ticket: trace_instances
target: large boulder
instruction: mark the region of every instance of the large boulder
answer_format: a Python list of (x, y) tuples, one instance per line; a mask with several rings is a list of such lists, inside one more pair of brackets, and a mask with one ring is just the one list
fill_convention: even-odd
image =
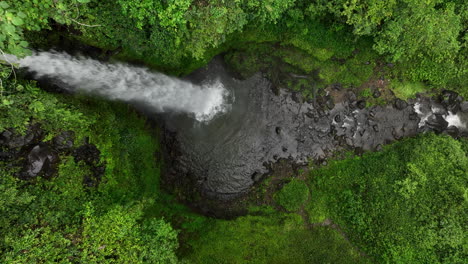
[(41, 129), (39, 125), (33, 125), (29, 127), (24, 135), (17, 133), (11, 129), (6, 130), (0, 133), (0, 146), (2, 146), (11, 149), (21, 148), (39, 142), (43, 134)]
[(20, 174), (20, 178), (27, 180), (40, 176), (49, 179), (53, 177), (57, 170), (57, 166), (59, 158), (56, 152), (51, 149), (48, 145), (44, 143), (40, 143), (32, 148), (28, 154), (22, 171)]
[(442, 115), (438, 114), (433, 114), (435, 115), (431, 115), (426, 121), (426, 126), (430, 128), (432, 130), (438, 133), (440, 133), (444, 131), (448, 127), (448, 123)]
[(465, 112), (463, 113), (467, 113), (468, 111), (468, 101), (465, 101), (461, 103), (460, 106), (460, 111)]
[(441, 96), (440, 97), (440, 101), (443, 106), (449, 111), (450, 111), (455, 114), (456, 113), (460, 110), (460, 105), (463, 101), (462, 97), (458, 95), (458, 93), (452, 91), (444, 90)]
[(84, 175), (83, 180), (83, 184), (88, 187), (97, 187), (102, 179), (102, 176), (105, 172), (105, 166), (100, 164), (100, 152), (98, 148), (94, 145), (88, 143), (81, 146), (74, 150), (72, 155), (74, 156), (76, 162), (82, 161), (91, 168), (91, 174), (87, 175)]
[(363, 109), (366, 107), (366, 102), (365, 100), (361, 100), (357, 102), (356, 105), (358, 108), (362, 110)]
[(91, 144), (86, 144), (79, 147), (73, 151), (73, 155), (75, 159), (76, 162), (84, 161), (87, 165), (92, 165), (90, 166), (96, 165), (99, 163), (100, 159), (100, 152), (95, 145)]
[(52, 139), (53, 144), (54, 148), (58, 150), (59, 151), (68, 151), (72, 149), (74, 145), (74, 143), (75, 135), (73, 131), (66, 131), (61, 133)]
[(403, 100), (399, 99), (396, 99), (394, 102), (394, 107), (399, 110), (401, 110), (405, 109), (408, 105), (408, 103)]
[(459, 129), (455, 126), (451, 125), (453, 126), (450, 126), (443, 132), (455, 138), (458, 138), (460, 134), (460, 133)]

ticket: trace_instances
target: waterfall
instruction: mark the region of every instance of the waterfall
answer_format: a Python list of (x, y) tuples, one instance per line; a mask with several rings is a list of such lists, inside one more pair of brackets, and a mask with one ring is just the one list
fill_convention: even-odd
[(226, 101), (229, 93), (218, 79), (199, 85), (160, 73), (153, 72), (145, 68), (133, 66), (121, 63), (106, 63), (85, 57), (74, 57), (66, 53), (53, 52), (36, 52), (32, 55), (19, 59), (10, 55), (5, 55), (3, 59), (10, 62), (19, 64), (20, 68), (25, 68), (34, 73), (37, 78), (45, 77), (50, 78), (55, 78), (66, 84), (64, 88), (70, 90), (83, 92), (104, 97), (109, 99), (142, 104), (153, 109), (158, 112), (176, 111), (192, 114), (197, 120), (203, 122), (208, 121), (218, 114), (227, 111), (228, 105)]

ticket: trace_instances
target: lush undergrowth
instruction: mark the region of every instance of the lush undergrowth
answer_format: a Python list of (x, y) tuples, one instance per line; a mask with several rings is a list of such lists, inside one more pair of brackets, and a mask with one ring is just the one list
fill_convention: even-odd
[(18, 162), (2, 161), (0, 174), (1, 232), (0, 254), (5, 263), (57, 262), (115, 263), (172, 263), (183, 261), (190, 263), (342, 263), (463, 263), (466, 258), (464, 221), (466, 223), (468, 162), (466, 140), (458, 141), (447, 136), (428, 134), (404, 140), (386, 147), (382, 151), (330, 162), (329, 166), (311, 170), (310, 175), (292, 179), (277, 192), (270, 201), (259, 207), (252, 207), (248, 215), (232, 220), (217, 220), (194, 214), (161, 192), (158, 184), (161, 161), (154, 158), (159, 146), (146, 122), (126, 105), (78, 96), (51, 94), (38, 89), (34, 82), (9, 79), (2, 82), (1, 115), (1, 129), (26, 134), (31, 126), (39, 123), (43, 134), (41, 141), (47, 144), (64, 131), (75, 131), (74, 148), (89, 144), (95, 145), (99, 151), (98, 165), (106, 167), (99, 185), (87, 186), (83, 180), (97, 168), (77, 159), (73, 152), (61, 152), (57, 175), (48, 180), (40, 177), (28, 180), (18, 179), (24, 157)]
[[(337, 82), (355, 86), (364, 85), (369, 78), (400, 82), (424, 83), (423, 90), (450, 88), (467, 95), (466, 83), (468, 79), (467, 57), (468, 53), (466, 29), (468, 18), (467, 1), (443, 0), (418, 1), (414, 0), (382, 1), (358, 0), (309, 1), (301, 0), (240, 0), (236, 1), (210, 0), (133, 1), (127, 0), (112, 1), (108, 0), (37, 0), (19, 1), (7, 0), (0, 3), (0, 14), (6, 18), (1, 20), (0, 49), (7, 53), (20, 55), (28, 53), (27, 46), (41, 41), (35, 34), (29, 35), (33, 31), (46, 30), (41, 38), (47, 38), (51, 28), (61, 31), (66, 38), (77, 39), (92, 46), (99, 47), (115, 58), (143, 62), (158, 69), (175, 74), (186, 74), (204, 65), (216, 54), (229, 51), (232, 57), (247, 55), (249, 63), (235, 62), (243, 71), (258, 68), (266, 64), (273, 64), (275, 68), (294, 67), (298, 71), (309, 74), (321, 86)], [(392, 85), (398, 95), (406, 96), (411, 86)]]
[[(1, 263), (176, 263), (175, 251), (178, 247), (177, 232), (161, 217), (144, 217), (145, 209), (153, 204), (159, 193), (159, 177), (161, 161), (156, 161), (154, 154), (160, 150), (154, 133), (150, 132), (144, 120), (126, 105), (93, 99), (51, 94), (41, 90), (32, 82), (21, 81), (15, 82), (12, 77), (2, 83), (2, 93), (0, 99), (0, 131), (7, 129), (19, 135), (27, 133), (29, 128), (40, 126), (42, 144), (52, 145), (53, 138), (65, 131), (73, 131), (75, 148), (92, 143), (100, 151), (96, 165), (106, 166), (100, 183), (89, 186), (85, 184), (85, 178), (93, 174), (97, 168), (73, 155), (73, 151), (60, 152), (58, 171), (50, 180), (39, 177), (23, 181), (17, 178), (30, 147), (26, 146), (16, 151), (27, 152), (20, 155), (19, 159), (0, 161), (0, 235)], [(0, 151), (10, 151), (4, 148)]]
[(232, 221), (219, 220), (214, 223), (205, 231), (201, 234), (199, 239), (191, 242), (193, 251), (188, 258), (190, 263), (265, 263), (368, 263), (367, 259), (360, 256), (359, 252), (334, 229), (321, 226), (307, 227), (300, 215), (280, 213), (272, 209), (264, 209), (251, 215), (240, 217)]
[[(126, 105), (78, 96), (51, 94), (38, 89), (34, 83), (15, 79), (7, 66), (0, 69), (0, 134), (6, 130), (25, 135), (31, 127), (40, 127), (42, 143), (49, 145), (64, 132), (74, 131), (74, 148), (60, 152), (58, 170), (52, 179), (35, 178), (21, 181), (18, 176), (32, 146), (14, 150), (20, 154), (18, 162), (11, 162), (2, 153), (13, 150), (2, 147), (0, 165), (0, 263), (172, 263), (183, 261), (198, 263), (349, 263), (370, 262), (397, 263), (465, 263), (467, 258), (466, 239), (468, 143), (443, 136), (425, 135), (396, 143), (379, 152), (332, 162), (326, 167), (313, 169), (308, 177), (294, 178), (263, 203), (276, 208), (263, 207), (252, 210), (249, 215), (228, 221), (208, 218), (193, 213), (159, 190), (160, 161), (158, 157), (159, 146), (152, 130), (138, 114)], [(78, 41), (97, 48), (103, 57), (142, 63), (171, 74), (184, 75), (205, 64), (214, 56), (222, 53), (231, 68), (245, 78), (261, 69), (275, 85), (288, 87), (312, 98), (330, 84), (340, 83), (369, 99), (375, 90), (391, 89), (397, 97), (412, 98), (416, 93), (451, 88), (468, 98), (467, 2), (454, 0), (409, 0), (387, 1), (347, 0), (319, 1), (291, 0), (172, 0), (168, 1), (84, 0), (0, 0), (0, 51), (20, 56), (29, 54), (28, 46), (48, 48), (65, 40), (73, 45), (79, 45)], [(89, 144), (98, 150), (97, 161), (79, 159), (73, 150)], [(89, 186), (84, 182), (97, 173), (102, 177)], [(381, 104), (380, 98), (367, 103)]]
[(463, 144), (447, 136), (437, 136), (432, 133), (405, 140), (386, 147), (380, 152), (333, 162), (326, 167), (311, 171), (310, 178), (312, 197), (309, 212), (312, 219), (322, 218), (315, 215), (326, 215), (340, 225), (351, 238), (355, 242), (368, 254), (383, 263), (465, 263), (467, 258), (466, 239), (466, 224), (468, 205), (467, 195), (468, 169), (468, 154), (466, 150), (466, 142)]
[[(42, 137), (31, 145), (16, 149), (22, 154), (14, 160), (0, 160), (0, 175), (1, 231), (0, 256), (5, 263), (168, 263), (184, 262), (193, 263), (285, 263), (295, 258), (295, 263), (350, 263), (367, 262), (337, 230), (320, 226), (312, 227), (298, 214), (281, 213), (272, 209), (262, 208), (252, 211), (250, 215), (229, 221), (212, 219), (195, 214), (162, 192), (159, 187), (160, 160), (154, 159), (159, 149), (155, 136), (142, 118), (126, 105), (115, 102), (107, 102), (86, 97), (48, 93), (38, 88), (35, 82), (19, 80), (10, 77), (2, 82), (0, 129), (11, 131), (18, 135), (27, 134), (34, 125), (40, 125)], [(30, 148), (36, 144), (53, 144), (54, 138), (66, 131), (74, 131), (74, 149), (91, 144), (96, 146), (99, 151), (97, 165), (104, 166), (105, 170), (99, 182), (88, 187), (84, 179), (94, 173), (95, 167), (75, 156), (73, 149), (60, 153), (58, 170), (51, 179), (38, 177), (27, 180), (18, 178)], [(292, 181), (278, 196), (278, 202), (293, 212), (308, 198), (309, 189), (300, 181)], [(301, 190), (301, 201), (290, 201), (297, 189)], [(4, 145), (0, 151), (11, 151)], [(9, 73), (6, 67), (4, 73)]]

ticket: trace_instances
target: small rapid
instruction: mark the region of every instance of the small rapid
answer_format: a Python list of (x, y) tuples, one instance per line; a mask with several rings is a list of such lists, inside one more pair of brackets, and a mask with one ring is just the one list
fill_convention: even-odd
[(89, 94), (98, 95), (108, 99), (124, 101), (141, 105), (158, 112), (181, 112), (191, 115), (200, 122), (207, 122), (217, 115), (226, 112), (229, 108), (228, 98), (230, 94), (218, 78), (207, 82), (195, 85), (187, 81), (150, 71), (148, 69), (121, 63), (106, 63), (85, 57), (74, 57), (64, 52), (51, 52), (36, 52), (32, 55), (19, 59), (10, 55), (5, 55), (3, 60), (16, 64), (35, 74), (35, 78), (53, 78), (59, 80), (67, 90), (84, 92)]

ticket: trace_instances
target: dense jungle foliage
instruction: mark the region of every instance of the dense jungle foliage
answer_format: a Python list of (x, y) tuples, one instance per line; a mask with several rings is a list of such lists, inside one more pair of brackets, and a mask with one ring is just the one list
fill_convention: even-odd
[[(54, 29), (57, 24), (67, 25), (71, 36), (91, 45), (116, 52), (115, 57), (122, 59), (142, 61), (159, 69), (176, 73), (186, 73), (205, 64), (215, 55), (224, 51), (230, 51), (231, 57), (248, 56), (247, 63), (241, 58), (239, 67), (256, 69), (264, 64), (276, 64), (280, 61), (305, 73), (315, 73), (317, 78), (325, 84), (340, 82), (346, 84), (361, 85), (376, 71), (393, 80), (402, 80), (425, 84), (430, 88), (452, 87), (466, 94), (463, 88), (468, 76), (468, 49), (467, 45), (468, 4), (461, 0), (393, 0), (389, 1), (363, 0), (304, 1), (300, 0), (170, 0), (162, 1), (152, 0), (136, 1), (120, 0), (116, 1), (100, 0), (27, 0), (23, 1), (5, 0), (0, 3), (0, 28), (0, 47), (4, 52), (18, 54), (27, 53), (27, 32)], [(401, 86), (395, 81), (396, 91)], [(41, 40), (29, 39), (33, 43)]]
[[(426, 134), (387, 146), (381, 151), (334, 161), (321, 168), (311, 165), (309, 172), (293, 177), (271, 196), (261, 188), (247, 215), (230, 220), (219, 220), (195, 214), (160, 189), (159, 182), (160, 170), (163, 165), (156, 131), (144, 118), (126, 105), (77, 95), (53, 94), (41, 90), (35, 82), (19, 79), (8, 64), (0, 65), (0, 132), (9, 131), (23, 137), (33, 128), (40, 132), (39, 142), (53, 146), (54, 139), (68, 131), (73, 131), (73, 148), (59, 152), (57, 171), (52, 178), (38, 177), (32, 180), (20, 179), (22, 162), (12, 163), (0, 157), (0, 263), (466, 263), (468, 258), (467, 235), (468, 141), (432, 134)], [(312, 96), (329, 84), (340, 83), (349, 88), (362, 89), (377, 81), (400, 97), (409, 98), (416, 93), (447, 88), (455, 90), (468, 97), (468, 2), (461, 0), (313, 0), (116, 0), (0, 0), (0, 52), (23, 56), (30, 54), (33, 49), (50, 48), (64, 40), (99, 47), (111, 59), (139, 62), (168, 73), (182, 76), (204, 65), (214, 56), (222, 53), (231, 68), (245, 78), (260, 70), (265, 72), (272, 81)], [(95, 160), (82, 159), (75, 151), (81, 147), (95, 146)], [(290, 78), (291, 74), (308, 76), (298, 81)], [(370, 91), (363, 89), (362, 96), (370, 96)]]
[[(176, 263), (177, 233), (162, 217), (148, 219), (144, 218), (144, 209), (154, 203), (158, 193), (159, 166), (154, 157), (159, 147), (156, 139), (149, 132), (144, 120), (140, 119), (127, 106), (84, 98), (75, 98), (47, 93), (37, 88), (34, 82), (3, 82), (0, 131), (8, 130), (21, 135), (32, 129), (41, 134), (37, 140), (51, 144), (54, 138), (66, 131), (74, 131), (74, 145), (95, 144), (99, 150), (99, 159), (90, 163), (68, 151), (60, 153), (57, 175), (52, 180), (41, 177), (26, 181), (18, 178), (23, 163), (0, 160), (0, 232), (1, 236), (0, 247), (1, 263), (106, 263), (116, 259), (122, 263)], [(105, 166), (104, 178), (93, 186), (85, 185), (85, 180), (98, 170), (100, 166)]]
[(318, 212), (331, 218), (344, 228), (345, 232), (366, 252), (382, 263), (465, 263), (468, 256), (466, 240), (466, 222), (468, 210), (467, 192), (468, 172), (467, 141), (459, 142), (447, 136), (429, 134), (413, 139), (408, 139), (386, 147), (384, 151), (334, 162), (327, 167), (311, 171), (312, 201), (322, 201), (311, 205), (309, 211), (312, 217)]

